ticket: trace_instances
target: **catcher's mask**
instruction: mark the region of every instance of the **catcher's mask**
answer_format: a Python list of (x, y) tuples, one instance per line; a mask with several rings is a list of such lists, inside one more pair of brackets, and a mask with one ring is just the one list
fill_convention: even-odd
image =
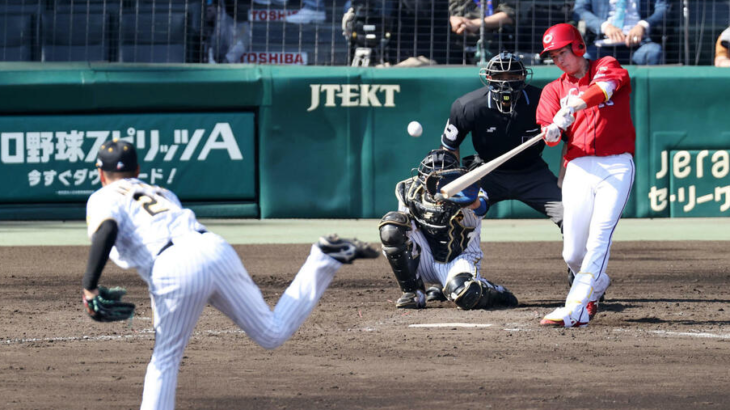
[(526, 68), (522, 62), (517, 56), (505, 51), (492, 58), (485, 68), (481, 68), (479, 73), (480, 79), (489, 89), (491, 98), (495, 101), (497, 108), (501, 113), (508, 114), (513, 112), (517, 102), (522, 95), (522, 91), (530, 80), (532, 76), (532, 71)]
[(436, 149), (429, 152), (419, 165), (418, 170), (418, 179), (424, 184), (429, 174), (435, 171), (460, 168), (459, 161), (455, 153), (442, 149)]

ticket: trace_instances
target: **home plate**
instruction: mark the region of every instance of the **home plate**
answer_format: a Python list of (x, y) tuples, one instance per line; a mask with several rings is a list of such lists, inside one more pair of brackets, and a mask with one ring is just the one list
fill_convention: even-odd
[(408, 327), (415, 328), (451, 328), (455, 327), (472, 328), (484, 328), (494, 326), (491, 324), (484, 324), (462, 323), (435, 323), (431, 324), (412, 324)]

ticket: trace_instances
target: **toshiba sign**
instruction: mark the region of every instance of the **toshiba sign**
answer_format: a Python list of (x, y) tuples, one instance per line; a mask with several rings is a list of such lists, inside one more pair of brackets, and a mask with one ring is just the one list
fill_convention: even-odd
[(267, 64), (290, 65), (307, 65), (307, 52), (296, 53), (286, 52), (249, 52), (242, 54), (240, 61), (241, 63), (254, 64)]

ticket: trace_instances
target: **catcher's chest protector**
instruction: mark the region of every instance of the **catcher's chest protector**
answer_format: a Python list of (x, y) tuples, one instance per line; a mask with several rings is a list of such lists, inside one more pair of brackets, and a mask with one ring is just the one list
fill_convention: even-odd
[(430, 247), (434, 260), (443, 263), (450, 262), (462, 253), (467, 247), (470, 239), (470, 235), (476, 228), (462, 225), (464, 217), (462, 209), (457, 205), (450, 202), (436, 203), (427, 193), (423, 185), (418, 180), (406, 188), (406, 204), (418, 227), (423, 233)]

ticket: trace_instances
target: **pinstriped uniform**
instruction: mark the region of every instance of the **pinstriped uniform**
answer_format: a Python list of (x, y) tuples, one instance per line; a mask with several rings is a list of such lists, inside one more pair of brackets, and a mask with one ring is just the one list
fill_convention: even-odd
[(306, 319), (342, 264), (325, 254), (313, 244), (309, 257), (279, 300), (273, 312), (264, 300), (260, 290), (250, 277), (234, 249), (222, 238), (214, 233), (206, 232), (190, 210), (182, 208), (174, 193), (142, 182), (136, 179), (125, 179), (106, 186), (93, 194), (87, 204), (87, 219), (90, 237), (104, 220), (114, 219), (120, 228), (110, 258), (122, 268), (136, 268), (149, 287), (154, 315), (155, 345), (145, 378), (141, 409), (173, 409), (179, 365), (186, 345), (204, 307), (209, 303), (229, 317), (257, 343), (266, 349), (272, 349), (284, 343)]
[[(466, 238), (466, 246), (459, 254), (449, 261), (437, 261), (434, 257), (431, 247), (419, 224), (412, 218), (411, 223), (411, 229), (407, 234), (409, 238), (416, 246), (411, 257), (415, 258), (420, 255), (417, 276), (421, 277), (426, 283), (438, 283), (444, 286), (448, 278), (459, 273), (469, 272), (477, 279), (485, 283), (490, 287), (496, 287), (502, 291), (502, 286), (495, 285), (481, 277), (480, 272), (481, 259), (483, 258), (483, 253), (480, 247), (481, 226), (483, 217), (475, 214), (470, 208), (460, 208), (453, 218), (455, 223), (463, 227), (462, 231)], [(407, 204), (417, 198), (403, 196), (414, 196), (414, 190), (408, 185), (417, 183), (410, 179), (401, 182), (406, 187), (397, 187), (396, 192), (399, 202), (399, 211), (412, 215), (412, 211)], [(453, 237), (449, 240), (460, 240)]]

